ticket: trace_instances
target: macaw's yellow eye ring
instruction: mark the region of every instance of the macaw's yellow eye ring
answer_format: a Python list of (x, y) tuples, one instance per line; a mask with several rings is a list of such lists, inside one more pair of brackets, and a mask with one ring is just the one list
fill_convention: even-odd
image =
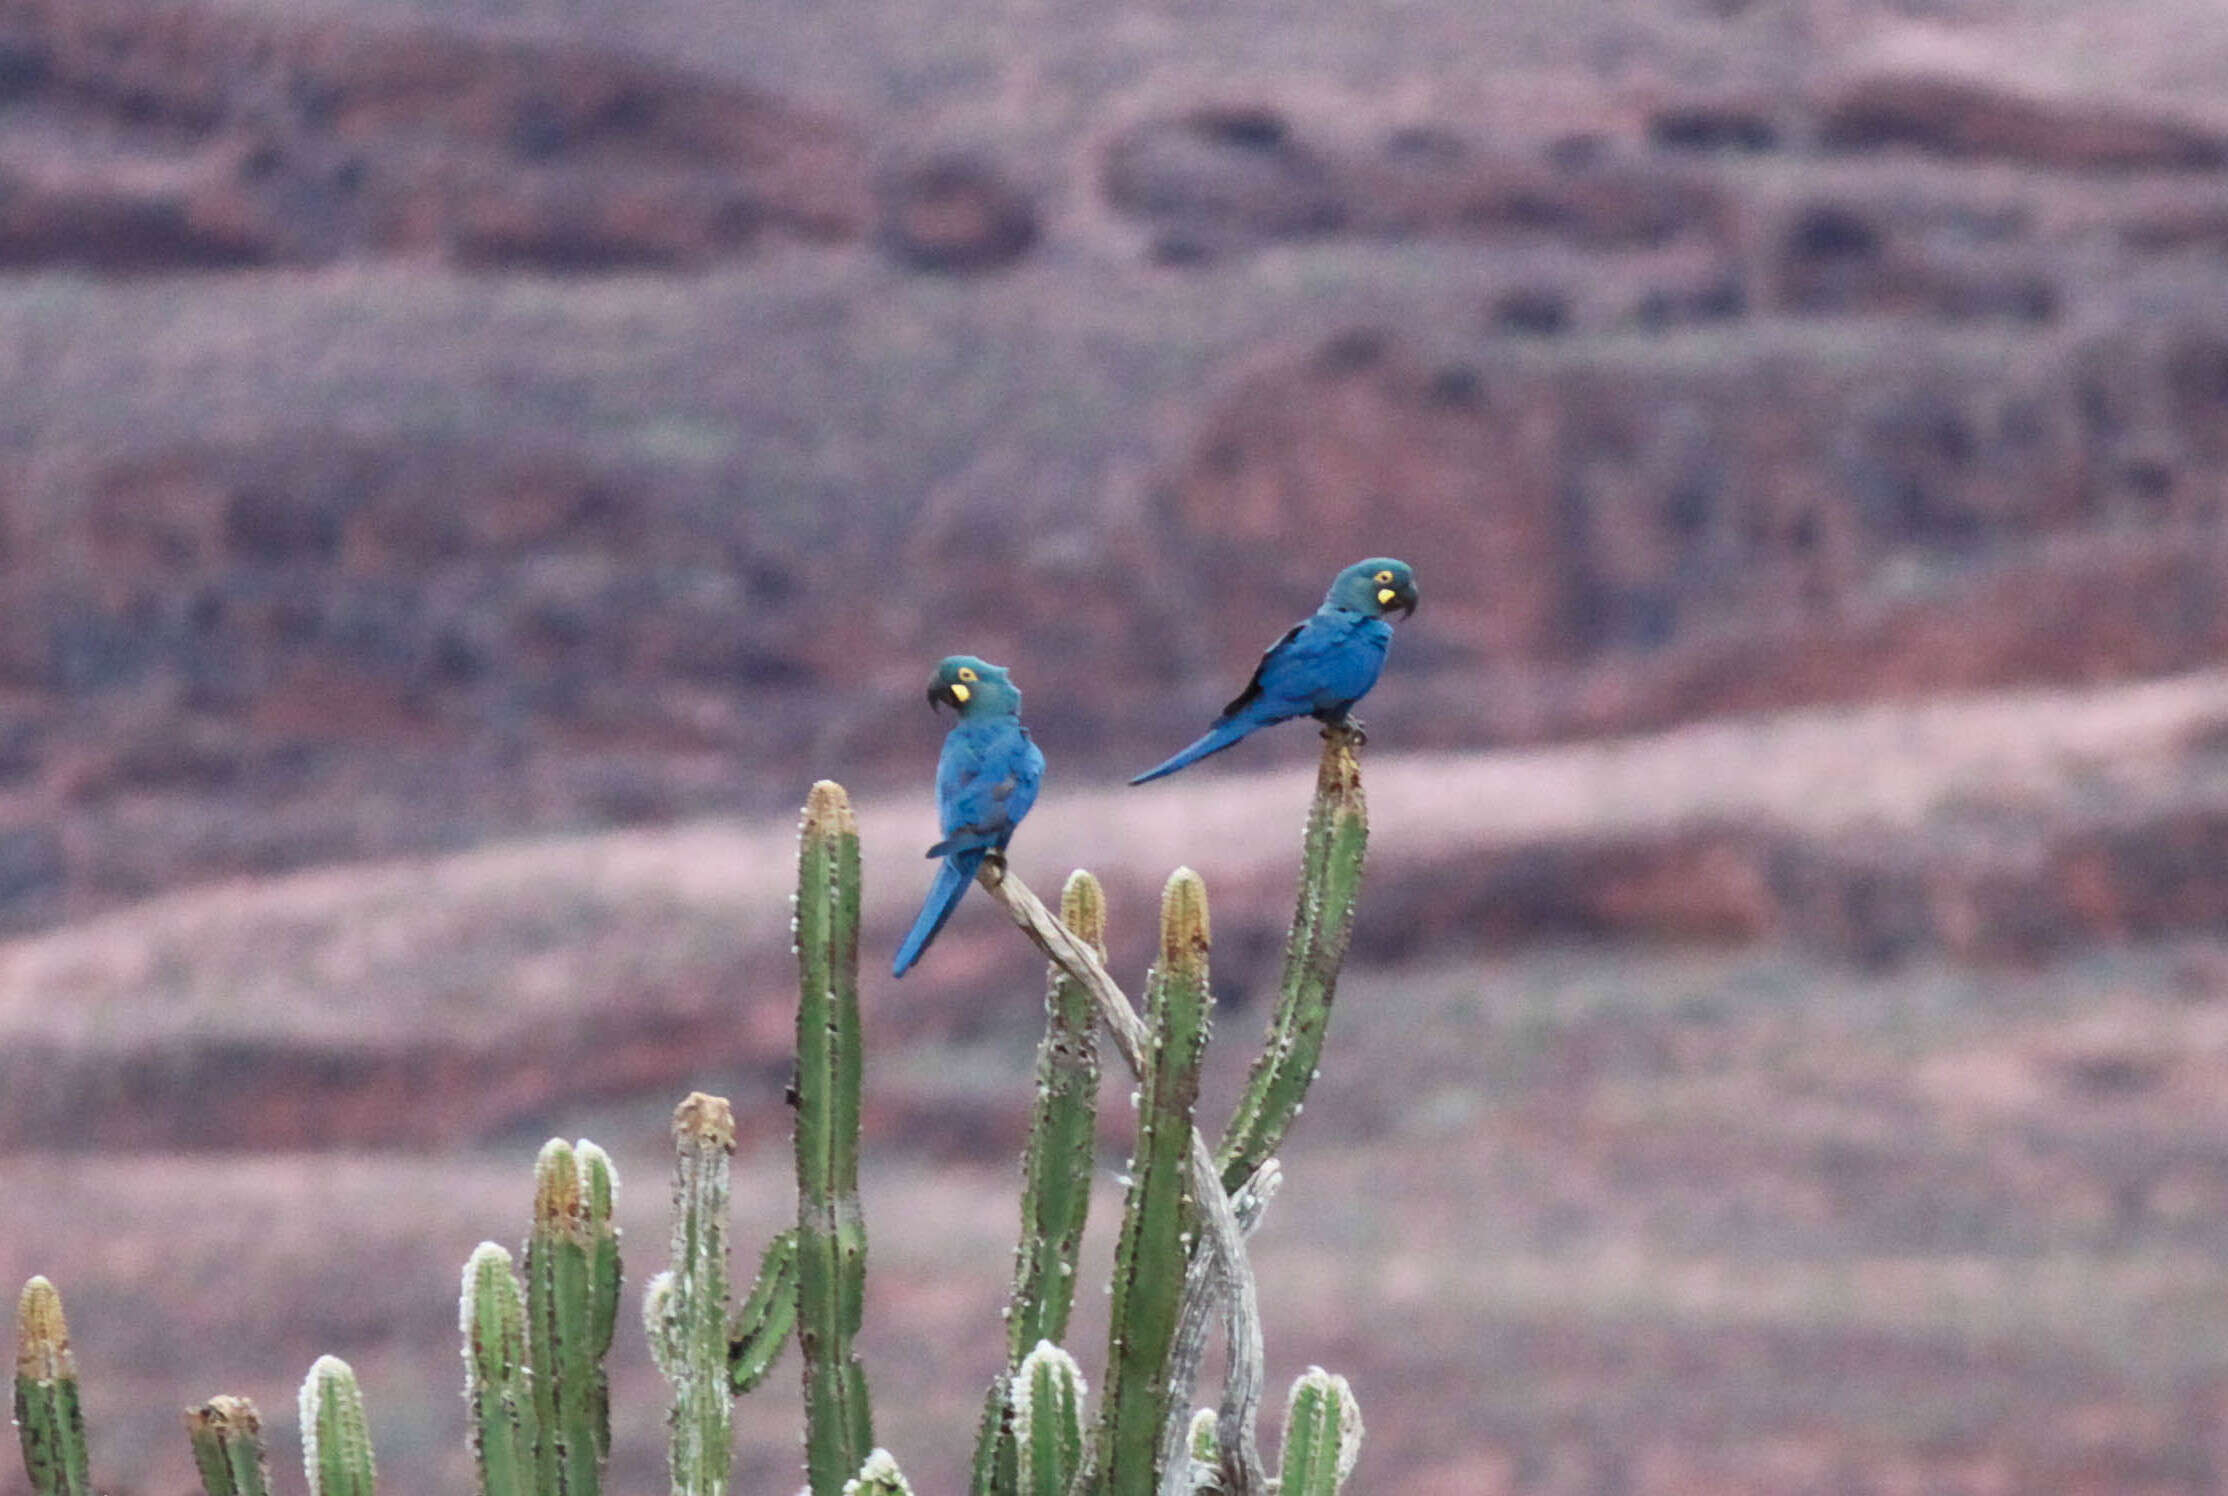
[(970, 667), (962, 666), (957, 672), (957, 677), (960, 682), (973, 683), (979, 678), (976, 671)]
[(1373, 580), (1381, 586), (1392, 583), (1394, 579), (1394, 573), (1390, 570), (1381, 570), (1374, 574)]

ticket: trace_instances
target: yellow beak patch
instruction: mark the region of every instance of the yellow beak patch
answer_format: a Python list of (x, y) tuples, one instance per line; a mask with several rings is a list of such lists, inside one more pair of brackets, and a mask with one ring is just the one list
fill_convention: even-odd
[(1398, 596), (1395, 590), (1388, 588), (1380, 588), (1377, 594), (1377, 599), (1381, 607), (1390, 605)]
[(963, 704), (971, 698), (971, 691), (967, 685), (955, 683), (949, 687), (950, 693), (955, 700)]

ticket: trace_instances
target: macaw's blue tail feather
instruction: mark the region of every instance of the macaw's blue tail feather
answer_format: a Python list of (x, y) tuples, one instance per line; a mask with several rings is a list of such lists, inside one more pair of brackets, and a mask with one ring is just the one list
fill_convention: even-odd
[(898, 950), (893, 962), (892, 977), (901, 977), (913, 965), (949, 919), (985, 856), (985, 849), (968, 849), (948, 857), (939, 871), (915, 923)]
[(1199, 760), (1234, 744), (1262, 724), (1258, 721), (1241, 718), (1216, 725), (1196, 741), (1161, 764), (1133, 778), (1129, 784), (1138, 785), (1171, 774)]

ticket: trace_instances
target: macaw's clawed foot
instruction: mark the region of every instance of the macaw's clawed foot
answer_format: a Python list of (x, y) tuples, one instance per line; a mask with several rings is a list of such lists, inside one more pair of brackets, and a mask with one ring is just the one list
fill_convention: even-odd
[(1348, 716), (1324, 724), (1321, 735), (1327, 740), (1342, 736), (1346, 737), (1354, 748), (1359, 749), (1367, 744), (1367, 735), (1364, 724), (1357, 718)]
[(1003, 849), (993, 849), (985, 853), (982, 864), (982, 872), (985, 876), (987, 885), (995, 887), (1003, 882), (1007, 872), (1007, 858)]

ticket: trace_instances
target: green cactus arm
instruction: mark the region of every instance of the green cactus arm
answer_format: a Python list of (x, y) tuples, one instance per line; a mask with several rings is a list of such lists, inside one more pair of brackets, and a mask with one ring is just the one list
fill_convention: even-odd
[(672, 1124), (675, 1152), (671, 1270), (654, 1280), (644, 1306), (654, 1354), (672, 1386), (673, 1404), (670, 1417), (669, 1470), (673, 1496), (723, 1496), (731, 1466), (732, 1393), (729, 1386), (728, 1251), (726, 1232), (735, 1131), (731, 1105), (723, 1098), (693, 1092), (676, 1107)]
[(582, 1178), (585, 1225), (589, 1245), (588, 1308), (588, 1343), (593, 1372), (586, 1412), (595, 1441), (594, 1448), (598, 1477), (610, 1448), (610, 1406), (608, 1372), (604, 1364), (614, 1338), (622, 1290), (623, 1270), (620, 1248), (620, 1232), (615, 1222), (618, 1187), (616, 1169), (605, 1150), (584, 1138), (577, 1144), (576, 1155)]
[(353, 1371), (346, 1362), (329, 1355), (316, 1361), (300, 1387), (299, 1410), (305, 1474), (311, 1496), (374, 1496), (375, 1470), (362, 1396)]
[[(1095, 1148), (1096, 1102), (1100, 1075), (1093, 1003), (1087, 987), (1055, 962), (1048, 973), (1045, 1032), (1038, 1051), (1037, 1084), (1023, 1166), (1020, 1236), (1016, 1251), (1013, 1293), (1007, 1312), (1008, 1361), (988, 1391), (978, 1433), (969, 1489), (978, 1496), (1012, 1491), (1016, 1477), (1008, 1403), (1014, 1369), (1037, 1343), (1062, 1339), (1072, 1308), (1078, 1256), (1087, 1221)], [(1105, 903), (1101, 885), (1085, 870), (1070, 874), (1062, 896), (1061, 922), (1104, 959)]]
[(854, 1477), (846, 1481), (841, 1490), (841, 1496), (913, 1496), (912, 1490), (893, 1457), (887, 1450), (877, 1447), (870, 1452)]
[(1345, 1378), (1312, 1366), (1307, 1373), (1294, 1381), (1288, 1400), (1280, 1478), (1280, 1496), (1334, 1496), (1343, 1488), (1356, 1463), (1363, 1430), (1358, 1404)]
[(1303, 863), (1297, 902), (1267, 1036), (1217, 1154), (1224, 1186), (1234, 1190), (1276, 1151), (1298, 1113), (1319, 1065), (1337, 980), (1350, 941), (1368, 834), (1366, 806), (1351, 731), (1326, 730), (1315, 795), (1303, 840)]
[(37, 1275), (27, 1281), (19, 1299), (13, 1405), (24, 1466), (35, 1496), (90, 1496), (87, 1438), (73, 1354), (60, 1295), (48, 1279)]
[(797, 1234), (793, 1228), (776, 1235), (765, 1249), (750, 1293), (731, 1320), (728, 1329), (728, 1365), (730, 1391), (739, 1395), (753, 1390), (773, 1368), (796, 1324), (798, 1249)]
[(472, 1253), (463, 1272), (460, 1312), (470, 1442), (482, 1496), (532, 1496), (535, 1491), (535, 1408), (527, 1360), (524, 1295), (508, 1252), (496, 1243), (484, 1242)]
[(798, 1198), (798, 1336), (803, 1364), (808, 1479), (814, 1496), (838, 1496), (873, 1444), (865, 1376), (851, 1346), (861, 1324), (867, 1238), (857, 1190), (862, 1055), (858, 999), (859, 842), (855, 818), (842, 787), (823, 780), (813, 786), (802, 818), (795, 925), (800, 977), (795, 1122)]
[[(1267, 1489), (1252, 1431), (1261, 1386), (1262, 1352), (1252, 1276), (1237, 1216), (1222, 1185), (1213, 1151), (1194, 1127), (1191, 1136), (1190, 1188), (1202, 1235), (1212, 1246), (1226, 1290), (1226, 1317), (1231, 1327), (1225, 1427), (1236, 1429), (1240, 1437), (1226, 1440), (1222, 1458), (1234, 1491), (1258, 1491)], [(1095, 952), (1049, 912), (1022, 880), (1001, 864), (986, 863), (977, 880), (1039, 951), (1085, 986), (1124, 1063), (1141, 1081), (1150, 1071), (1151, 1033)]]
[(1016, 1487), (1019, 1496), (1064, 1496), (1083, 1459), (1083, 1412), (1087, 1389), (1079, 1366), (1068, 1353), (1050, 1341), (1040, 1341), (1022, 1361), (1013, 1376), (1012, 1419), (1016, 1450)]
[(1169, 880), (1162, 902), (1160, 956), (1148, 983), (1148, 1012), (1155, 1041), (1142, 1091), (1136, 1157), (1117, 1249), (1098, 1463), (1105, 1496), (1155, 1496), (1169, 1393), (1167, 1382), (1186, 1261), (1196, 1220), (1189, 1166), (1193, 1111), (1209, 1024), (1208, 927), (1205, 890), (1196, 873), (1180, 868)]
[(554, 1138), (546, 1142), (537, 1160), (533, 1224), (524, 1252), (526, 1312), (536, 1448), (536, 1489), (554, 1496), (598, 1496), (603, 1455), (608, 1446), (608, 1398), (602, 1361), (609, 1344), (617, 1289), (617, 1231), (610, 1221), (616, 1185), (606, 1155), (592, 1143), (573, 1144)]
[(268, 1467), (258, 1410), (250, 1400), (231, 1396), (219, 1396), (184, 1415), (195, 1462), (206, 1496), (269, 1496)]

